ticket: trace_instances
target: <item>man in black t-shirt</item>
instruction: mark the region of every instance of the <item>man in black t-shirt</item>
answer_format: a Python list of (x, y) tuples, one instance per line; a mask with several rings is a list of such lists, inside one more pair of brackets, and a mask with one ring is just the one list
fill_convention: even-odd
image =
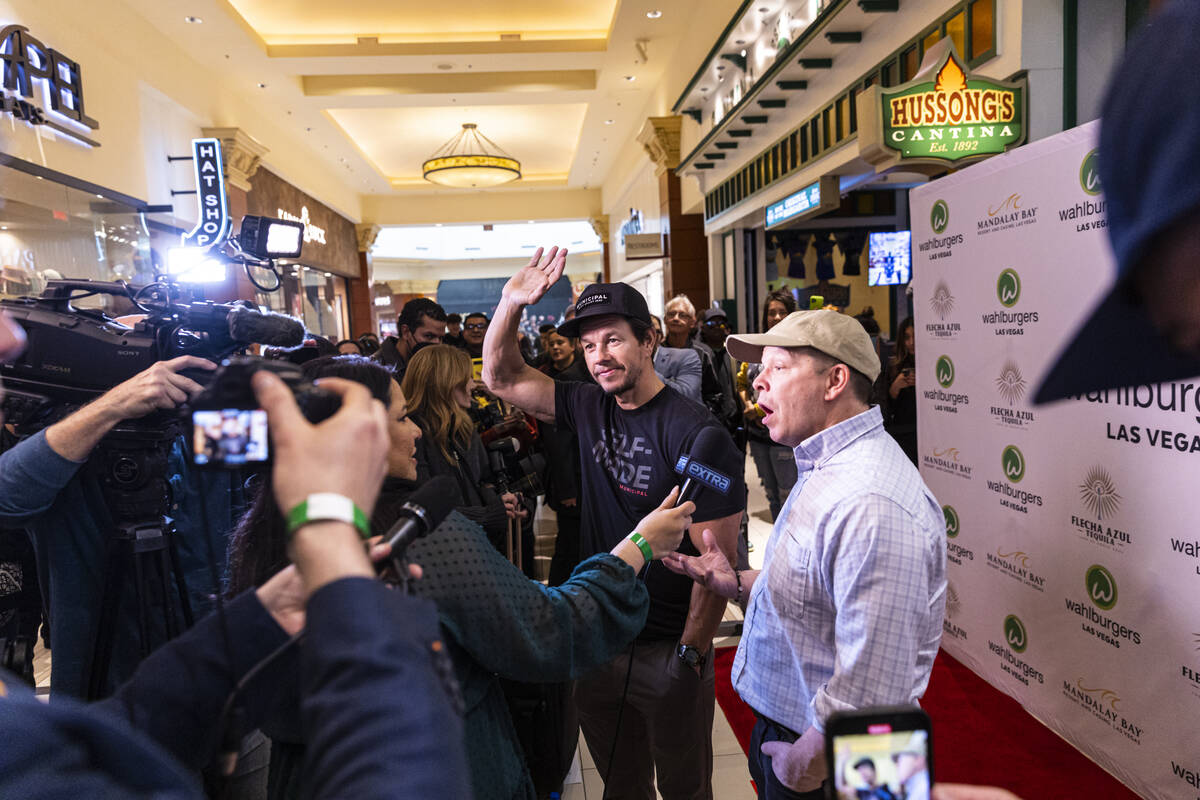
[[(484, 380), (492, 392), (540, 418), (577, 431), (581, 445), (582, 557), (609, 550), (680, 481), (674, 470), (679, 457), (689, 453), (698, 433), (706, 427), (721, 430), (726, 444), (710, 466), (733, 479), (726, 493), (704, 490), (696, 497), (697, 511), (679, 552), (699, 552), (702, 530), (710, 529), (728, 558), (733, 559), (745, 495), (741, 463), (731, 440), (710, 413), (663, 384), (654, 371), (652, 356), (654, 340), (645, 298), (626, 284), (592, 284), (580, 295), (575, 318), (559, 328), (564, 335), (581, 337), (586, 366), (597, 384), (557, 383), (526, 365), (514, 343), (522, 308), (539, 300), (564, 271), (565, 253), (554, 248), (543, 259), (541, 251), (507, 283), (484, 342)], [(585, 738), (601, 776), (610, 775), (606, 795), (653, 798), (655, 782), (663, 798), (711, 798), (714, 679), (711, 642), (725, 608), (725, 601), (652, 563), (643, 576), (652, 601), (646, 626), (629, 652), (577, 683), (576, 696)]]

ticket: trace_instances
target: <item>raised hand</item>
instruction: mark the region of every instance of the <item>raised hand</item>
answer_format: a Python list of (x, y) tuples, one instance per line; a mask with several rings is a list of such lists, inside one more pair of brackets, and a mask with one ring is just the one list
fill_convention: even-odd
[(651, 547), (656, 558), (661, 558), (672, 553), (679, 547), (684, 535), (691, 523), (691, 516), (695, 510), (695, 504), (689, 500), (676, 507), (674, 505), (680, 491), (679, 487), (674, 487), (659, 506), (639, 522), (635, 530), (640, 533)]
[(676, 552), (672, 552), (663, 557), (662, 561), (670, 570), (689, 577), (710, 591), (728, 599), (736, 599), (738, 583), (734, 569), (718, 545), (714, 534), (707, 528), (701, 533), (705, 551), (700, 556), (687, 556)]
[(532, 305), (542, 298), (546, 292), (559, 278), (564, 273), (567, 250), (553, 247), (543, 256), (543, 249), (539, 247), (528, 264), (515, 274), (506, 284), (502, 293), (507, 300), (519, 306)]

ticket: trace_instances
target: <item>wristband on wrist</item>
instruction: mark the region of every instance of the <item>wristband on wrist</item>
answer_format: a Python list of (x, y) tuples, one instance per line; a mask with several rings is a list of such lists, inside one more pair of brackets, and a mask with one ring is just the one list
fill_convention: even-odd
[(289, 537), (295, 534), (301, 527), (313, 523), (327, 521), (338, 521), (353, 525), (364, 540), (370, 538), (370, 525), (367, 515), (347, 497), (332, 493), (316, 493), (310, 495), (303, 501), (290, 510), (287, 515), (287, 528)]
[(648, 542), (644, 538), (641, 534), (635, 531), (630, 534), (627, 538), (637, 546), (642, 553), (647, 562), (654, 560), (654, 556), (652, 548)]
[(735, 576), (737, 583), (737, 592), (735, 598), (735, 602), (740, 605), (742, 601), (743, 591), (743, 585), (740, 571), (735, 569)]

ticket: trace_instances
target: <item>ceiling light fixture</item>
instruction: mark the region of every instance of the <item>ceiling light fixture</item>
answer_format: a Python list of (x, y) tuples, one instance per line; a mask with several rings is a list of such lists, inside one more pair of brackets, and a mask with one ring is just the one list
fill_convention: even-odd
[(646, 16), (651, 19), (656, 19), (661, 18), (662, 14), (661, 10), (651, 10), (646, 13)]
[(604, 120), (604, 124), (609, 125), (610, 125), (614, 124), (615, 120), (611, 119)]
[(262, 82), (261, 82), (257, 84), (257, 88), (262, 89), (263, 89), (267, 88), (267, 84)]
[(464, 123), (461, 131), (434, 153), (423, 165), (423, 177), (430, 182), (456, 188), (485, 188), (500, 185), (521, 178), (520, 162), (511, 157), (487, 137), (479, 133), (475, 123)]
[(204, 23), (202, 19), (196, 16), (184, 16), (185, 23), (192, 24), (199, 24)]

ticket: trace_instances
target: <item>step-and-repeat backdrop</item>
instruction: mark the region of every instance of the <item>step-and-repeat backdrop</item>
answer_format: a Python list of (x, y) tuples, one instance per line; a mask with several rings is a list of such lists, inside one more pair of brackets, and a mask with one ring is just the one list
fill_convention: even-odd
[(1092, 393), (1047, 406), (1030, 405), (1038, 381), (1073, 331), (1110, 286), (1116, 274), (1106, 235), (1105, 201), (1096, 171), (1098, 124), (1089, 124), (1001, 155), (911, 192), (920, 469), (944, 510), (947, 525), (949, 585), (943, 647), (1141, 795), (1156, 798), (1200, 798), (1200, 379)]

